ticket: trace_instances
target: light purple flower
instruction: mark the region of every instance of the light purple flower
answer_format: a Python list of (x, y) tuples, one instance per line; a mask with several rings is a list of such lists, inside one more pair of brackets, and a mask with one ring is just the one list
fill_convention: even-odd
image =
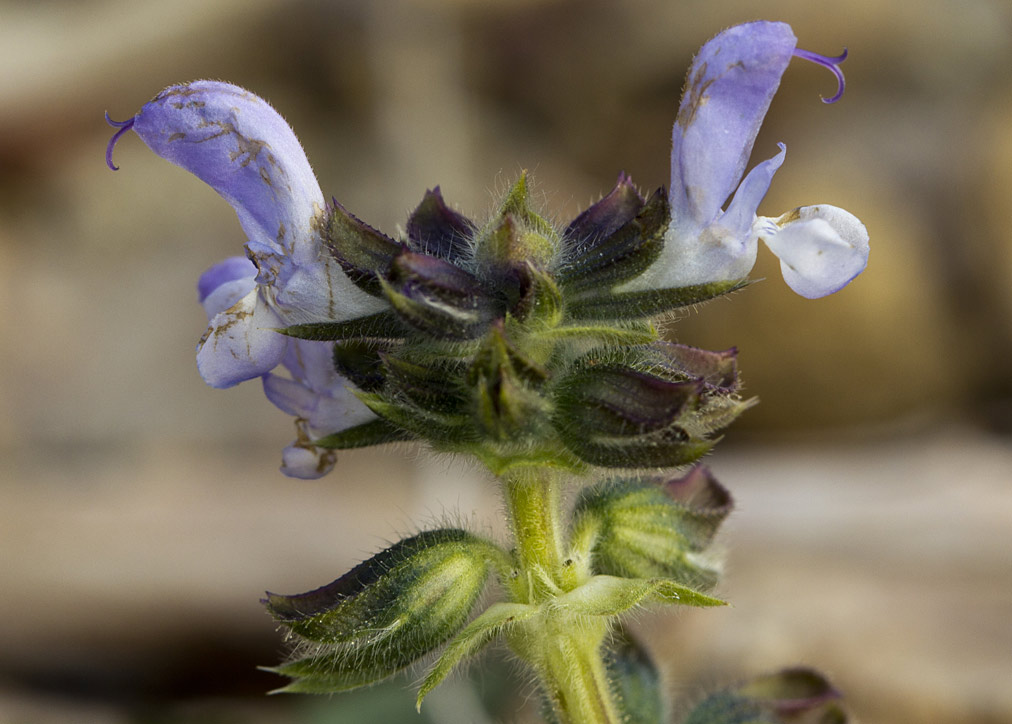
[(211, 268), (200, 280), (201, 300), (214, 296), (218, 284), (234, 286), (241, 279), (252, 276), (256, 282), (230, 306), (216, 309), (208, 331), (198, 348), (198, 366), (208, 385), (225, 388), (268, 372), (279, 364), (288, 346), (285, 338), (273, 330), (292, 324), (316, 321), (353, 319), (385, 308), (385, 303), (357, 289), (323, 247), (320, 231), (324, 218), (324, 198), (301, 145), (284, 119), (264, 100), (236, 86), (214, 81), (198, 81), (166, 88), (129, 121), (115, 124), (121, 127), (109, 147), (109, 164), (114, 143), (125, 130), (133, 129), (156, 154), (193, 173), (214, 188), (235, 209), (247, 238), (247, 266), (234, 259)]
[(780, 258), (786, 282), (803, 297), (815, 298), (838, 291), (866, 267), (869, 249), (867, 230), (857, 218), (845, 211), (825, 204), (796, 209), (775, 219), (757, 216), (757, 210), (787, 152), (782, 142), (779, 153), (756, 166), (742, 179), (758, 131), (791, 58), (796, 56), (828, 66), (839, 79), (839, 92), (826, 102), (836, 101), (843, 91), (843, 77), (837, 65), (847, 56), (827, 58), (796, 48), (796, 39), (789, 25), (775, 22), (754, 22), (729, 28), (705, 44), (694, 60), (673, 129), (670, 199), (672, 221), (666, 232), (664, 252), (636, 287), (676, 287), (745, 278), (754, 266), (759, 238)]
[[(198, 81), (166, 88), (127, 122), (110, 122), (120, 128), (108, 146), (107, 161), (112, 169), (112, 150), (117, 140), (131, 128), (156, 154), (200, 177), (234, 207), (247, 238), (246, 257), (232, 257), (208, 269), (198, 283), (198, 294), (210, 323), (197, 348), (198, 371), (210, 386), (224, 388), (262, 375), (270, 400), (298, 418), (299, 439), (285, 454), (284, 472), (301, 477), (317, 477), (328, 471), (332, 456), (307, 444), (311, 436), (323, 436), (372, 418), (372, 414), (345, 389), (344, 380), (334, 372), (328, 344), (293, 340), (275, 331), (292, 324), (353, 319), (384, 309), (387, 303), (365, 293), (351, 281), (324, 247), (321, 230), (325, 221), (324, 198), (301, 145), (284, 119), (264, 100), (237, 86), (215, 81)], [(271, 373), (279, 364), (287, 368), (290, 379)]]
[(268, 399), (280, 409), (296, 418), (297, 439), (283, 450), (281, 471), (292, 477), (310, 479), (321, 477), (331, 470), (335, 462), (335, 452), (312, 445), (312, 440), (376, 419), (376, 415), (365, 406), (345, 385), (345, 380), (335, 372), (333, 361), (333, 344), (303, 340), (291, 340), (282, 363), (289, 373), (288, 377), (271, 372), (263, 376), (263, 388)]

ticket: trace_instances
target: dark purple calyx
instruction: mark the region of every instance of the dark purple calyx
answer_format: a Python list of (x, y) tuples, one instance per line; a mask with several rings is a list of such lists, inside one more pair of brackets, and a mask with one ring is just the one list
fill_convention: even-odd
[(411, 215), (407, 224), (407, 244), (412, 251), (447, 259), (454, 262), (469, 255), (470, 241), (476, 232), (476, 226), (467, 218), (447, 206), (438, 186), (426, 193), (421, 204)]
[(823, 102), (828, 104), (838, 101), (843, 95), (845, 88), (845, 80), (844, 75), (839, 66), (847, 57), (848, 53), (846, 47), (841, 55), (834, 57), (825, 56), (798, 48), (793, 51), (793, 55), (800, 58), (823, 66), (827, 68), (835, 75), (838, 82), (838, 90), (832, 97), (828, 98), (822, 97)]

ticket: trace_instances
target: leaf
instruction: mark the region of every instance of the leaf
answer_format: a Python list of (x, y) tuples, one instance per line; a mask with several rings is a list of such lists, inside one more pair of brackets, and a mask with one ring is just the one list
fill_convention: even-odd
[(463, 629), (453, 640), (426, 676), (417, 696), (417, 708), (420, 709), (423, 699), (462, 661), (474, 655), (498, 636), (509, 626), (532, 617), (538, 612), (538, 608), (525, 604), (500, 602), (492, 605)]
[(364, 338), (381, 339), (395, 338), (403, 336), (403, 327), (395, 315), (389, 311), (384, 311), (363, 317), (342, 321), (309, 323), (289, 326), (278, 330), (282, 334), (301, 339), (320, 341), (335, 341)]
[(576, 298), (570, 300), (567, 307), (568, 316), (574, 320), (622, 320), (653, 317), (681, 308), (701, 303), (720, 296), (729, 294), (748, 285), (748, 280), (732, 280), (683, 287), (619, 292), (603, 289), (581, 294)]
[(327, 449), (350, 449), (413, 439), (412, 434), (383, 419), (378, 419), (355, 426), (313, 441), (313, 445)]
[(604, 575), (596, 575), (579, 587), (555, 599), (553, 605), (577, 615), (596, 616), (617, 616), (646, 601), (655, 600), (666, 603), (705, 607), (727, 605), (724, 601), (708, 596), (670, 579), (635, 579)]

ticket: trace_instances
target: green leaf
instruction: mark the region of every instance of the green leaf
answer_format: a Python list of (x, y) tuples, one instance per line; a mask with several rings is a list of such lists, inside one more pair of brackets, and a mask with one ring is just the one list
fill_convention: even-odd
[(384, 339), (402, 337), (405, 331), (395, 315), (388, 310), (363, 317), (344, 321), (322, 322), (294, 325), (277, 330), (283, 334), (297, 338), (318, 341), (336, 341), (361, 338)]
[(603, 289), (581, 294), (567, 302), (567, 313), (572, 320), (619, 320), (654, 317), (681, 308), (698, 304), (734, 292), (748, 285), (748, 280), (741, 279), (683, 287), (620, 292)]
[(461, 662), (477, 653), (510, 626), (532, 617), (538, 612), (538, 608), (525, 604), (500, 602), (492, 605), (463, 629), (453, 640), (426, 676), (417, 696), (417, 708), (420, 710), (423, 699)]
[(554, 599), (553, 605), (577, 615), (596, 616), (617, 616), (647, 601), (654, 601), (702, 607), (727, 605), (724, 601), (708, 596), (670, 579), (635, 579), (604, 575), (596, 575), (584, 584), (565, 594)]
[(598, 341), (608, 344), (623, 345), (633, 345), (654, 342), (657, 338), (658, 332), (651, 324), (630, 322), (619, 325), (597, 324), (569, 324), (544, 330), (537, 335), (541, 338), (548, 341), (578, 340), (587, 342)]
[(327, 449), (350, 449), (414, 439), (411, 433), (400, 428), (383, 419), (376, 419), (338, 432), (313, 441), (313, 445)]

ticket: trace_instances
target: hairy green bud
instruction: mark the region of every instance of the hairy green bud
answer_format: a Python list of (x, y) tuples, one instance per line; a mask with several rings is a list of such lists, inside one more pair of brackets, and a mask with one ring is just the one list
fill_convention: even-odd
[(668, 578), (696, 588), (711, 589), (717, 582), (719, 571), (698, 554), (707, 548), (720, 525), (733, 508), (731, 496), (704, 467), (695, 467), (686, 476), (665, 482), (639, 478), (611, 480), (583, 489), (576, 504), (573, 525), (573, 540), (588, 549), (594, 572), (632, 578)]
[(290, 630), (297, 642), (292, 661), (270, 670), (295, 679), (280, 691), (318, 693), (346, 690), (370, 684), (394, 674), (445, 642), (463, 627), (487, 580), (492, 559), (500, 553), (489, 543), (463, 530), (448, 529), (425, 532), (404, 540), (359, 565), (334, 582), (313, 591), (296, 595), (268, 594), (264, 601), (270, 613)]

